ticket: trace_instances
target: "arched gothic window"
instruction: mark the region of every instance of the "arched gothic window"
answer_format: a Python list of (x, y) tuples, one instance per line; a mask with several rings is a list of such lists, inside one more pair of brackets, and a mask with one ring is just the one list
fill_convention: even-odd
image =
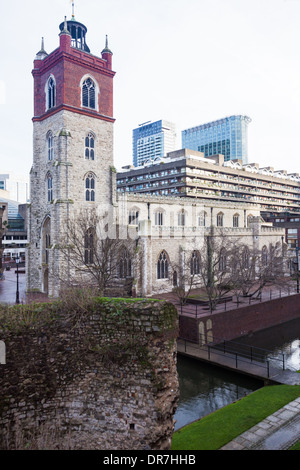
[(95, 156), (95, 150), (94, 152), (95, 142), (95, 138), (93, 134), (91, 133), (90, 133), (86, 136), (85, 141), (85, 158), (87, 159), (94, 160)]
[(234, 228), (238, 228), (239, 226), (239, 214), (234, 214), (233, 217), (233, 226)]
[(164, 279), (168, 278), (168, 259), (167, 255), (165, 251), (161, 251), (160, 255), (157, 262), (157, 279)]
[(129, 225), (138, 225), (138, 222), (139, 212), (136, 210), (133, 209), (129, 211), (129, 215), (128, 220)]
[(87, 78), (83, 83), (82, 88), (82, 105), (86, 107), (88, 107), (94, 109), (96, 108), (96, 98), (95, 100), (96, 95), (95, 84), (91, 78)]
[(95, 175), (92, 173), (90, 173), (86, 176), (85, 181), (85, 200), (88, 201), (94, 202), (95, 200)]
[(266, 246), (264, 246), (263, 245), (261, 258), (263, 266), (266, 266), (268, 262), (268, 251)]
[(47, 134), (48, 140), (48, 161), (52, 161), (54, 156), (54, 146), (53, 133), (51, 131)]
[(47, 109), (51, 109), (51, 108), (55, 107), (56, 93), (56, 86), (53, 77), (50, 77), (48, 81), (47, 90)]
[(84, 262), (86, 265), (91, 264), (93, 264), (94, 258), (94, 250), (95, 238), (95, 234), (93, 229), (89, 229), (85, 234), (84, 241)]
[(163, 213), (162, 211), (158, 211), (156, 212), (155, 213), (155, 225), (159, 225), (162, 226), (164, 221), (163, 218)]
[(124, 279), (132, 276), (132, 269), (130, 253), (129, 253), (128, 249), (124, 248), (123, 248), (120, 255), (119, 262), (119, 278)]
[(49, 249), (51, 245), (51, 241), (50, 234), (46, 234), (45, 237), (45, 261), (47, 265), (49, 261)]
[(195, 275), (200, 273), (200, 256), (198, 252), (199, 251), (194, 250), (191, 257), (190, 266), (190, 271), (191, 275)]
[(242, 265), (245, 269), (249, 269), (250, 265), (250, 252), (248, 247), (245, 247), (242, 254)]
[(223, 224), (224, 214), (221, 212), (217, 214), (217, 227), (223, 227)]
[(207, 214), (204, 210), (203, 212), (200, 212), (202, 213), (198, 215), (198, 226), (200, 226), (205, 227), (206, 225), (206, 220)]
[(49, 263), (49, 252), (51, 245), (51, 240), (50, 236), (51, 224), (50, 217), (47, 217), (43, 225), (42, 230), (42, 257), (44, 265)]
[(183, 210), (178, 213), (178, 225), (181, 226), (185, 226), (186, 222), (186, 215), (184, 210)]
[(251, 223), (253, 220), (253, 215), (249, 214), (251, 215), (248, 215), (247, 220), (247, 226), (249, 227)]
[(220, 253), (219, 262), (219, 271), (221, 272), (225, 272), (227, 267), (227, 255), (225, 249), (222, 249)]
[(47, 201), (50, 202), (53, 200), (53, 179), (51, 175), (48, 175), (47, 180)]

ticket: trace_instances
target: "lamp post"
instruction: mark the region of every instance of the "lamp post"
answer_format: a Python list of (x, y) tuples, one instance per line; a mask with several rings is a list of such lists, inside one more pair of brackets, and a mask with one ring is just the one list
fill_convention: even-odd
[(19, 304), (20, 303), (19, 298), (19, 272), (18, 268), (20, 260), (19, 258), (19, 254), (18, 253), (16, 258), (17, 274), (17, 282), (16, 299), (16, 304)]

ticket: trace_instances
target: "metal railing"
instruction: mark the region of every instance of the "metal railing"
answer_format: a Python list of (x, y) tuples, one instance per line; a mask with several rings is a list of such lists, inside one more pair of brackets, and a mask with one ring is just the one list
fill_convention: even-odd
[(192, 315), (196, 317), (201, 314), (205, 312), (215, 313), (218, 312), (224, 312), (245, 306), (282, 298), (297, 294), (299, 293), (297, 287), (291, 287), (284, 290), (282, 289), (271, 289), (267, 291), (260, 293), (260, 295), (256, 297), (248, 296), (242, 296), (236, 297), (235, 295), (229, 299), (224, 298), (222, 301), (222, 299), (215, 305), (213, 309), (210, 307), (209, 302), (205, 303), (191, 303), (187, 302), (181, 306), (181, 304), (177, 305), (177, 309), (180, 315)]
[(195, 357), (207, 359), (211, 362), (213, 354), (217, 363), (222, 361), (218, 361), (218, 356), (227, 357), (230, 361), (230, 365), (235, 367), (237, 369), (242, 368), (242, 364), (246, 364), (258, 367), (264, 369), (268, 378), (270, 377), (271, 363), (275, 370), (285, 370), (285, 356), (282, 352), (280, 357), (273, 357), (273, 352), (268, 350), (249, 345), (228, 340), (214, 338), (214, 342), (204, 342), (204, 338), (200, 338), (200, 343), (195, 343), (179, 337), (178, 344), (183, 346), (183, 351), (182, 351)]

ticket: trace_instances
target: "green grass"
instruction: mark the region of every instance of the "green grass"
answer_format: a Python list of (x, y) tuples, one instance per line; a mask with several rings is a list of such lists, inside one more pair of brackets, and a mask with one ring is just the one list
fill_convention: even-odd
[(276, 385), (271, 386), (266, 386), (254, 392), (238, 401), (223, 408), (203, 418), (180, 429), (173, 434), (172, 445), (171, 450), (216, 450), (232, 440), (288, 403), (300, 396), (300, 386)]
[(300, 450), (300, 441), (299, 441), (295, 444), (294, 443), (294, 447), (293, 445), (289, 450)]

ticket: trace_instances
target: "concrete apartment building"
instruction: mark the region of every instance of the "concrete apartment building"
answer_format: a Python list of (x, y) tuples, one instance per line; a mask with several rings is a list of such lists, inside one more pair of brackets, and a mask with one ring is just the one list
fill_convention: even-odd
[(224, 161), (224, 156), (219, 154), (206, 159), (202, 153), (188, 148), (168, 153), (166, 157), (136, 168), (130, 166), (124, 167), (117, 173), (117, 193), (130, 195), (136, 193), (149, 194), (153, 196), (174, 196), (192, 198), (205, 203), (216, 204), (221, 201), (231, 203), (241, 203), (247, 206), (255, 204), (259, 207), (260, 213), (265, 222), (271, 222), (275, 226), (285, 229), (285, 239), (290, 248), (298, 250), (300, 243), (300, 178), (298, 173), (289, 174), (284, 170), (276, 170), (270, 167), (261, 169), (258, 164), (244, 164), (239, 160)]
[(240, 160), (224, 162), (224, 156), (219, 154), (206, 159), (203, 153), (187, 149), (167, 153), (165, 158), (136, 168), (130, 167), (125, 167), (117, 173), (117, 184), (118, 192), (137, 193), (160, 195), (175, 195), (183, 197), (190, 197), (205, 200), (226, 201), (258, 204), (261, 212), (271, 211), (282, 212), (288, 211), (290, 212), (299, 211), (300, 195), (300, 178), (298, 174), (287, 174), (285, 170), (278, 171), (272, 168), (260, 168), (257, 163), (243, 165)]

